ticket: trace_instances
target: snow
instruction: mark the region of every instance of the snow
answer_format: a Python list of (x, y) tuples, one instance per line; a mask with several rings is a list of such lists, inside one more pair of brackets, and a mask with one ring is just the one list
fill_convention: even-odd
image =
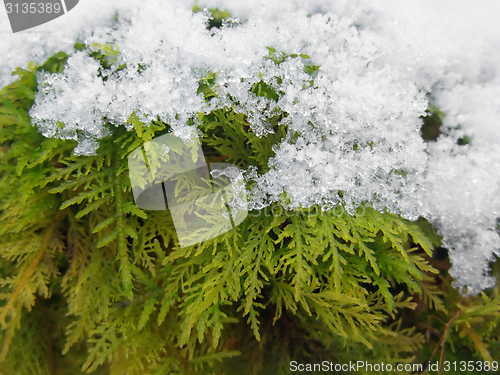
[[(118, 45), (121, 55), (106, 82), (99, 77), (99, 64), (82, 52), (74, 53), (62, 74), (40, 76), (40, 89), (31, 112), (33, 123), (46, 136), (78, 140), (76, 154), (92, 155), (107, 132), (102, 117), (118, 126), (134, 112), (144, 121), (158, 117), (172, 125), (175, 135), (188, 140), (197, 130), (186, 123), (198, 113), (233, 105), (238, 112), (247, 114), (253, 131), (261, 137), (272, 131), (266, 118), (275, 113), (287, 112), (281, 124), (289, 127), (289, 136), (276, 146), (276, 155), (270, 162), (271, 171), (260, 175), (253, 168), (244, 172), (245, 179), (256, 183), (249, 193), (248, 209), (257, 209), (278, 201), (290, 209), (318, 204), (326, 210), (343, 203), (351, 213), (363, 202), (410, 219), (426, 216), (438, 229), (450, 251), (455, 286), (472, 295), (495, 284), (488, 272), (488, 263), (500, 254), (497, 219), (500, 215), (500, 46), (499, 5), (494, 1), (459, 2), (450, 0), (378, 1), (250, 1), (208, 0), (199, 4), (227, 9), (242, 23), (211, 31), (205, 30), (206, 13), (191, 14), (191, 4), (179, 1), (111, 1), (83, 0), (70, 13), (32, 31), (9, 35), (5, 17), (0, 19), (0, 60), (0, 84), (10, 81), (7, 73), (33, 59), (38, 62), (61, 49), (70, 52), (76, 37), (85, 42)], [(420, 134), (421, 118), (427, 107), (430, 90), (438, 107), (446, 114), (441, 137), (435, 142), (424, 142)], [(217, 72), (217, 96), (207, 104), (197, 92), (197, 81), (209, 72)], [(261, 79), (282, 95), (275, 101), (248, 92)], [(280, 52), (310, 55), (310, 59), (292, 56), (278, 66), (266, 57), (270, 45)], [(320, 70), (312, 77), (304, 72), (305, 63), (319, 64)], [(472, 143), (461, 147), (456, 141), (467, 135)], [(126, 63), (126, 69), (117, 70), (120, 63)], [(284, 190), (288, 199), (282, 202)]]

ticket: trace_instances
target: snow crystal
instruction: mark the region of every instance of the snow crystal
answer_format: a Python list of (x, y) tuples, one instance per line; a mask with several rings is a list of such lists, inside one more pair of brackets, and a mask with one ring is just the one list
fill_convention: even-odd
[[(189, 3), (178, 1), (109, 1), (86, 0), (66, 16), (47, 24), (42, 30), (55, 30), (52, 34), (21, 33), (1, 39), (0, 54), (5, 61), (0, 66), (0, 83), (6, 83), (6, 72), (33, 59), (39, 61), (60, 49), (69, 51), (77, 37), (88, 45), (109, 43), (120, 50), (120, 60), (113, 65), (104, 81), (97, 62), (81, 51), (73, 54), (62, 74), (39, 76), (40, 88), (30, 115), (44, 136), (78, 140), (77, 154), (95, 154), (100, 139), (109, 134), (103, 118), (112, 125), (123, 124), (133, 113), (146, 123), (156, 116), (170, 124), (175, 135), (189, 140), (197, 131), (195, 126), (188, 126), (189, 119), (217, 108), (232, 106), (237, 112), (246, 114), (253, 132), (262, 137), (274, 131), (268, 118), (283, 113), (280, 125), (288, 127), (288, 136), (275, 146), (275, 156), (269, 161), (270, 171), (261, 175), (253, 167), (242, 173), (246, 181), (253, 181), (247, 209), (259, 209), (278, 201), (290, 209), (315, 205), (332, 210), (342, 203), (350, 213), (363, 203), (413, 219), (423, 216), (434, 222), (449, 249), (455, 286), (471, 294), (495, 284), (488, 272), (488, 264), (500, 250), (497, 219), (500, 215), (500, 56), (498, 18), (500, 9), (494, 1), (479, 0), (475, 2), (376, 0), (254, 1), (206, 0), (201, 5), (223, 7), (241, 20), (221, 29), (206, 30), (207, 13), (192, 14)], [(428, 103), (427, 92), (432, 92), (435, 103), (446, 115), (439, 140), (425, 143), (419, 133)], [(207, 103), (197, 91), (198, 81), (211, 71), (217, 74), (215, 89), (218, 96)], [(250, 91), (263, 82), (277, 94), (271, 98)], [(278, 65), (266, 56), (273, 52), (290, 54)], [(306, 68), (315, 65), (320, 66), (312, 75)], [(466, 136), (472, 141), (466, 145), (459, 144)]]

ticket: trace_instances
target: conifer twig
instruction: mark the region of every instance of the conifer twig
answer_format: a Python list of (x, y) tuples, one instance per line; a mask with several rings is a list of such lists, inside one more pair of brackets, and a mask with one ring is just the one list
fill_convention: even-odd
[[(14, 305), (23, 289), (24, 289), (29, 279), (35, 271), (44, 256), (54, 232), (59, 223), (59, 219), (62, 215), (64, 211), (59, 211), (53, 220), (53, 224), (48, 228), (42, 240), (38, 253), (33, 260), (24, 273), (6, 305), (2, 309), (0, 316), (0, 323), (3, 329), (5, 327), (6, 323), (7, 314), (14, 309)], [(3, 361), (6, 357), (15, 330), (16, 324), (10, 322), (10, 326), (4, 341), (1, 353), (0, 354), (0, 361)], [(12, 317), (14, 318), (16, 312), (13, 312)]]

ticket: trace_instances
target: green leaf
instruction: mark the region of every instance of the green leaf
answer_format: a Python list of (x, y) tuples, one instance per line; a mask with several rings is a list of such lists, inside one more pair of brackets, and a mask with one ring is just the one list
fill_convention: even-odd
[(155, 298), (151, 298), (146, 301), (143, 312), (142, 312), (138, 323), (137, 330), (142, 330), (145, 326), (149, 319), (152, 312), (156, 310), (155, 306), (158, 302)]

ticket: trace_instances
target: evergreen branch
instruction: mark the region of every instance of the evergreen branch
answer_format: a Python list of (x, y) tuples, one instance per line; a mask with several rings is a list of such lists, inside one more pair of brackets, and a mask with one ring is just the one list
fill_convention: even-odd
[[(132, 279), (131, 266), (128, 253), (127, 235), (135, 236), (135, 233), (132, 228), (128, 226), (124, 218), (123, 201), (122, 188), (120, 185), (118, 177), (113, 176), (114, 181), (113, 184), (113, 190), (115, 198), (115, 207), (116, 213), (115, 217), (116, 221), (115, 233), (116, 233), (115, 237), (117, 241), (117, 254), (116, 258), (120, 263), (120, 273), (125, 293), (129, 299), (133, 299), (132, 284)], [(104, 242), (101, 246), (105, 246)]]
[[(7, 326), (8, 328), (7, 336), (4, 341), (0, 355), (0, 361), (5, 360), (9, 349), (14, 332), (20, 321), (20, 312), (23, 304), (27, 304), (25, 300), (20, 302), (18, 300), (21, 294), (27, 287), (29, 280), (35, 273), (40, 263), (48, 251), (50, 242), (52, 241), (55, 233), (60, 224), (59, 221), (63, 215), (60, 211), (53, 219), (53, 223), (46, 231), (41, 242), (38, 250), (35, 256), (25, 270), (17, 283), (17, 285), (10, 295), (6, 305), (1, 308), (0, 317), (0, 324), (4, 330)], [(32, 306), (34, 302), (34, 297), (32, 296), (29, 302)], [(8, 325), (6, 319), (9, 315), (12, 318)]]

